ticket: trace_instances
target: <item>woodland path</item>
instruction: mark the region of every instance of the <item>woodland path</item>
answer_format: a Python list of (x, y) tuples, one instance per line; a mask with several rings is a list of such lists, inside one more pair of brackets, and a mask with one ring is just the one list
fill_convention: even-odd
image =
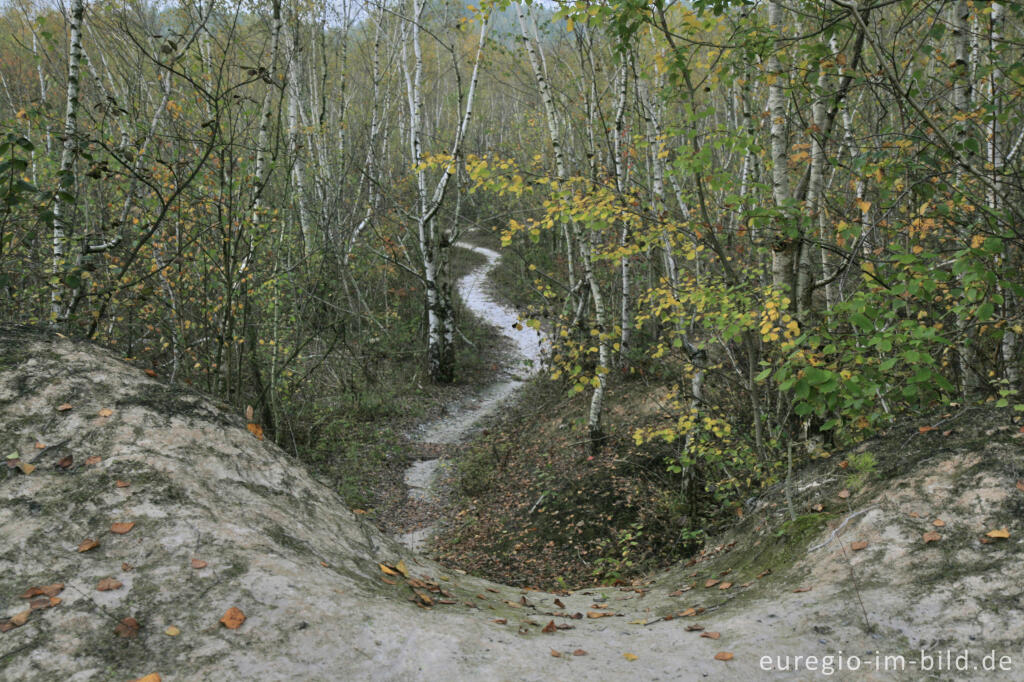
[[(459, 443), (472, 433), (480, 422), (496, 413), (500, 406), (513, 399), (528, 378), (540, 369), (547, 341), (542, 332), (518, 324), (518, 315), (513, 309), (498, 302), (488, 291), (487, 280), (499, 262), (502, 254), (487, 248), (460, 242), (457, 246), (486, 257), (486, 263), (474, 269), (457, 282), (457, 291), (469, 311), (497, 329), (511, 342), (512, 353), (504, 359), (501, 378), (453, 405), (444, 416), (419, 427), (411, 437), (424, 444), (448, 446)], [(439, 470), (449, 463), (446, 454), (436, 458), (417, 460), (405, 471), (405, 481), (411, 500), (430, 501), (435, 496)], [(423, 551), (428, 540), (438, 529), (436, 520), (420, 528), (399, 535), (397, 539), (412, 551)]]

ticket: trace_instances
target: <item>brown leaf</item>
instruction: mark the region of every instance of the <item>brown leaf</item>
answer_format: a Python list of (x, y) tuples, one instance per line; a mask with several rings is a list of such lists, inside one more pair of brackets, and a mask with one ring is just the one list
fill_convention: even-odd
[(843, 460), (838, 463), (839, 468), (844, 469), (846, 469), (849, 465), (849, 461), (847, 460)]
[(21, 596), (22, 599), (28, 599), (41, 595), (49, 597), (54, 597), (64, 590), (64, 583), (54, 583), (54, 584), (42, 586), (32, 587), (27, 590)]
[(557, 598), (555, 598), (553, 602), (555, 606), (559, 607), (560, 608), (565, 608), (565, 605)]
[(700, 634), (700, 638), (706, 638), (716, 640), (720, 638), (720, 633), (712, 631), (705, 631)]
[(73, 455), (66, 455), (59, 460), (55, 465), (58, 468), (67, 470), (73, 463)]
[(686, 626), (685, 630), (691, 632), (704, 630), (704, 626), (699, 624), (692, 624), (687, 626)]
[(158, 376), (154, 369), (147, 369), (143, 372), (147, 375), (154, 378)]
[(718, 587), (719, 590), (724, 590), (729, 589), (734, 584), (730, 582), (722, 582)]
[(235, 607), (230, 607), (223, 615), (219, 622), (223, 624), (227, 628), (232, 630), (237, 629), (243, 624), (246, 619), (245, 614), (239, 609)]
[(205, 561), (197, 558), (192, 558), (190, 562), (190, 566), (194, 569), (200, 569), (204, 568), (209, 564)]
[(123, 583), (113, 578), (109, 577), (101, 580), (99, 582), (96, 589), (99, 591), (109, 591), (118, 589), (122, 587)]
[(1016, 488), (1021, 491), (1024, 492), (1024, 480), (1018, 480), (1016, 483)]
[(381, 580), (386, 584), (391, 585), (396, 585), (397, 583), (396, 581), (386, 576), (381, 576)]
[(115, 626), (114, 632), (123, 638), (132, 639), (137, 636), (140, 628), (141, 627), (138, 621), (132, 617), (126, 617), (119, 622), (117, 626)]
[(935, 519), (932, 523), (933, 526), (938, 527), (944, 527), (946, 524), (943, 520), (939, 519)]
[(93, 549), (99, 546), (99, 542), (94, 540), (90, 538), (87, 538), (78, 546), (77, 551), (80, 552), (85, 552)]
[(572, 652), (574, 656), (583, 656), (588, 655), (586, 651), (582, 649), (577, 649)]
[(135, 524), (134, 522), (114, 522), (110, 528), (110, 532), (117, 534), (125, 534), (131, 531)]
[(258, 440), (263, 440), (263, 432), (262, 427), (258, 424), (251, 422), (247, 424), (247, 428)]
[(612, 613), (606, 612), (592, 611), (588, 611), (586, 615), (589, 618), (593, 619), (605, 617), (613, 615)]
[(557, 628), (553, 620), (551, 620), (542, 630), (543, 633), (548, 633), (548, 634), (556, 632)]
[(678, 614), (678, 617), (687, 617), (695, 615), (697, 613), (696, 609), (691, 607), (682, 612)]
[(500, 591), (496, 589), (491, 587), (486, 587), (485, 589), (490, 592), (494, 593), (498, 593)]
[(926, 433), (935, 429), (936, 427), (932, 426), (928, 425), (930, 426), (922, 426), (918, 428), (919, 433)]
[(709, 579), (704, 584), (705, 588), (710, 588), (716, 585), (721, 581), (717, 579)]
[(102, 461), (102, 457), (96, 455), (88, 457), (85, 461), (85, 466), (94, 466)]
[(115, 413), (112, 409), (104, 408), (98, 411), (98, 416), (102, 418), (106, 418), (111, 416)]
[(493, 619), (492, 622), (499, 624), (503, 624), (501, 625), (507, 624), (507, 619), (503, 618), (496, 618), (498, 619)]
[(35, 449), (41, 450), (46, 448), (46, 446), (44, 443), (37, 441), (35, 444)]
[(940, 540), (942, 536), (938, 533), (933, 531), (928, 531), (923, 534), (922, 539), (926, 544), (932, 542)]
[(562, 653), (556, 650), (552, 649), (550, 651), (550, 656), (558, 658), (562, 657)]
[(10, 618), (9, 621), (14, 627), (19, 627), (27, 622), (32, 609), (30, 608), (18, 613)]
[(64, 412), (73, 409), (73, 406), (69, 403), (64, 403), (56, 407), (57, 411)]
[(992, 530), (986, 533), (985, 535), (990, 538), (997, 539), (1008, 539), (1010, 535), (1008, 528), (1004, 527), (1004, 528), (996, 530)]
[(865, 549), (868, 545), (867, 541), (856, 541), (850, 544), (851, 550), (855, 551), (859, 551)]
[(850, 497), (851, 493), (848, 489), (843, 489), (838, 493), (838, 497), (842, 499), (846, 499)]
[(811, 591), (812, 587), (799, 587), (801, 588), (794, 589), (793, 592), (796, 593), (802, 593)]
[(723, 651), (718, 653), (714, 656), (715, 660), (723, 661), (727, 661), (731, 660), (735, 657), (732, 653)]
[(772, 573), (772, 569), (768, 568), (770, 569), (766, 569), (760, 573), (755, 577), (758, 579), (760, 579)]
[(115, 484), (117, 488), (122, 488), (129, 487), (130, 483), (127, 481), (121, 480), (117, 480)]
[[(144, 676), (130, 681), (131, 682), (161, 682), (161, 676), (157, 673), (151, 673)], [(153, 370), (147, 370), (148, 372)]]
[(123, 571), (128, 572), (132, 571), (134, 568), (132, 565), (126, 562), (123, 562), (121, 566), (121, 567)]
[(21, 470), (24, 475), (28, 475), (32, 473), (36, 468), (36, 466), (22, 460), (18, 460), (17, 464), (17, 468)]

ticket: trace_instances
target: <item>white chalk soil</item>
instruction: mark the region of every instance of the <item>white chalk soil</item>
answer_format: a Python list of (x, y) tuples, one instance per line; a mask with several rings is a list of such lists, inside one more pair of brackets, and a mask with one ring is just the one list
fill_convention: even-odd
[[(922, 680), (1019, 680), (1024, 678), (1024, 490), (1024, 442), (1009, 413), (966, 410), (926, 434), (913, 425), (869, 444), (880, 464), (877, 475), (846, 499), (835, 494), (848, 483), (833, 461), (806, 473), (797, 484), (798, 522), (780, 526), (780, 495), (752, 502), (735, 534), (712, 542), (702, 559), (639, 583), (563, 594), (526, 592), (446, 570), (378, 532), (276, 446), (249, 433), (244, 420), (204, 397), (172, 388), (96, 347), (37, 332), (0, 328), (0, 430), (6, 459), (0, 477), (0, 680), (132, 680), (155, 672), (164, 680)], [(1009, 538), (988, 538), (985, 533), (1006, 528)], [(97, 589), (108, 577), (121, 584), (113, 589)], [(233, 619), (220, 620), (233, 607), (246, 617)], [(925, 543), (926, 531), (941, 537)]]

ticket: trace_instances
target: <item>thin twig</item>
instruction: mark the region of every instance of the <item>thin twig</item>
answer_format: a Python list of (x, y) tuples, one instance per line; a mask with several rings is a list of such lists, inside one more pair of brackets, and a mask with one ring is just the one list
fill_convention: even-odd
[(832, 532), (826, 541), (812, 547), (807, 550), (808, 553), (815, 551), (830, 544), (841, 530), (845, 527), (850, 520), (867, 512), (878, 507), (878, 505), (872, 505), (855, 513), (854, 513), (849, 516), (834, 530)]

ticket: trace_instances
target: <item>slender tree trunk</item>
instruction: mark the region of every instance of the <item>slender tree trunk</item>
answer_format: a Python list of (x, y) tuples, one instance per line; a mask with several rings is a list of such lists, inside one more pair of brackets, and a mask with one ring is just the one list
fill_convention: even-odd
[(786, 292), (795, 299), (799, 298), (795, 289), (794, 273), (799, 250), (799, 241), (786, 232), (791, 229), (792, 216), (789, 205), (791, 197), (788, 167), (787, 119), (785, 85), (788, 75), (783, 69), (779, 56), (783, 43), (782, 39), (784, 15), (782, 6), (776, 0), (768, 3), (768, 19), (771, 29), (779, 36), (766, 64), (769, 82), (768, 109), (770, 120), (770, 152), (773, 164), (772, 171), (773, 195), (776, 207), (780, 209), (780, 220), (783, 228), (776, 237), (772, 246), (772, 276), (773, 286)]

